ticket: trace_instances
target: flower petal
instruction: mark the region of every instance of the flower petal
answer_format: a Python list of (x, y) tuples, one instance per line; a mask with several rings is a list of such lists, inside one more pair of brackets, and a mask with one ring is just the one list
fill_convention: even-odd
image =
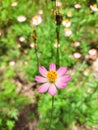
[(40, 66), (39, 69), (40, 74), (45, 77), (46, 77), (47, 71), (45, 67), (44, 66)]
[(57, 71), (57, 72), (59, 76), (63, 76), (67, 71), (67, 67), (60, 67)]
[(53, 84), (51, 84), (49, 88), (48, 93), (53, 96), (57, 93), (57, 91), (56, 86)]
[(55, 83), (58, 88), (62, 89), (66, 87), (67, 85), (68, 84), (63, 82), (57, 81)]
[(67, 82), (71, 80), (71, 77), (68, 75), (64, 75), (66, 76), (62, 76), (57, 79), (59, 82)]
[(56, 71), (56, 65), (53, 63), (51, 63), (49, 67), (49, 70), (53, 70)]
[(35, 76), (35, 81), (42, 83), (47, 82), (47, 78), (45, 78), (41, 76)]
[(44, 83), (46, 84), (42, 84), (42, 85), (38, 87), (38, 91), (41, 93), (46, 93), (44, 92), (48, 91), (49, 85), (51, 84), (48, 83)]

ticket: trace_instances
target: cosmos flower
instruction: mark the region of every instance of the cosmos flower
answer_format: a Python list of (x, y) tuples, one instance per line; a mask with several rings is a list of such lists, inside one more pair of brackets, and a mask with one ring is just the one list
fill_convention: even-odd
[(22, 42), (26, 41), (25, 40), (25, 39), (22, 35), (20, 38), (19, 36), (19, 41)]
[(91, 10), (95, 12), (98, 11), (98, 8), (96, 4), (92, 5), (90, 5)]
[(88, 68), (86, 68), (83, 73), (85, 76), (88, 76), (90, 72), (90, 69)]
[(35, 43), (31, 43), (30, 46), (31, 48), (35, 48)]
[(70, 37), (68, 36), (72, 35), (72, 30), (69, 28), (65, 28), (64, 36), (65, 35), (66, 37)]
[(20, 48), (21, 48), (21, 44), (17, 43), (17, 47)]
[(1, 37), (2, 33), (0, 30), (0, 35)]
[(65, 67), (61, 67), (57, 70), (56, 71), (56, 66), (54, 63), (50, 64), (49, 69), (49, 71), (47, 71), (47, 70), (44, 66), (40, 66), (39, 69), (39, 73), (40, 71), (41, 76), (35, 76), (35, 81), (40, 82), (38, 83), (42, 83), (43, 84), (38, 87), (38, 91), (41, 93), (44, 93), (48, 91), (49, 94), (53, 96), (56, 94), (57, 94), (57, 89), (63, 89), (67, 86), (68, 82), (72, 79), (71, 78), (70, 76), (66, 74), (67, 70), (67, 68)]
[(26, 61), (25, 60), (24, 65), (28, 65), (28, 62)]
[(78, 52), (75, 52), (73, 55), (73, 57), (77, 59), (81, 58), (82, 55)]
[(74, 43), (75, 48), (76, 47), (80, 46), (81, 43), (77, 41), (77, 42)]
[(43, 10), (39, 10), (38, 13), (40, 15), (44, 14), (43, 13)]
[(71, 11), (70, 10), (67, 14), (68, 17), (72, 17), (73, 15)]
[(18, 5), (18, 2), (12, 2), (11, 6), (14, 7)]
[(88, 53), (90, 54), (88, 55), (96, 55), (97, 54), (97, 50), (93, 48), (94, 49), (90, 49)]
[(25, 22), (26, 21), (26, 17), (24, 16), (18, 16), (17, 19), (18, 22)]
[(72, 43), (72, 46), (77, 47), (79, 47), (81, 43), (79, 41), (75, 41), (77, 42)]
[(66, 19), (62, 21), (62, 25), (66, 27), (70, 27), (71, 25), (71, 23), (69, 19)]
[(81, 5), (80, 4), (76, 4), (73, 6), (77, 9), (81, 8)]
[(93, 48), (88, 51), (89, 57), (90, 59), (95, 60), (96, 60), (98, 54), (96, 49)]
[(56, 5), (57, 7), (61, 7), (62, 5), (63, 4), (59, 1), (56, 1)]
[(10, 61), (9, 64), (10, 66), (14, 66), (15, 65), (15, 61)]
[(39, 23), (40, 25), (42, 21), (42, 17), (39, 15), (35, 15), (32, 19), (31, 24), (35, 26), (39, 25)]
[(55, 49), (56, 48), (59, 48), (60, 46), (60, 44), (56, 41), (54, 44)]

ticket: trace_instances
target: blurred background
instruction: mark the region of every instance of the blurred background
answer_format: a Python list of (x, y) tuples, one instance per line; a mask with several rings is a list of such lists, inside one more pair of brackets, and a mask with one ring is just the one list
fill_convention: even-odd
[[(37, 61), (36, 52), (35, 48), (37, 48), (37, 55), (39, 59), (40, 64), (46, 66), (48, 69), (49, 64), (53, 62), (56, 63), (56, 57), (57, 47), (59, 47), (60, 61), (60, 66), (68, 66), (68, 72), (72, 78), (66, 89), (59, 91), (58, 95), (55, 96), (54, 111), (53, 115), (52, 130), (98, 130), (98, 0), (70, 0), (72, 1), (64, 0), (38, 0), (40, 1), (34, 0), (0, 0), (0, 130), (47, 130), (49, 124), (51, 109), (51, 96), (47, 93), (42, 95), (37, 92), (37, 86), (34, 80), (34, 76), (38, 74), (37, 65)], [(55, 8), (58, 12), (61, 17), (60, 34), (60, 43), (57, 42), (56, 33)], [(34, 32), (36, 32), (36, 45), (34, 39)]]

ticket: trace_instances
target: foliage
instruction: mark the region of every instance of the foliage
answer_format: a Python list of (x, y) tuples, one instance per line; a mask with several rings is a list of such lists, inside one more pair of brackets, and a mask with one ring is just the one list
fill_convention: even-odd
[[(18, 111), (24, 107), (24, 106), (30, 102), (28, 98), (28, 101), (27, 99), (24, 95), (20, 94), (19, 95), (16, 91), (16, 87), (17, 87), (12, 81), (12, 77), (16, 76), (15, 75), (15, 73), (13, 69), (9, 67), (6, 67), (6, 69), (4, 73), (4, 76), (1, 77), (0, 82), (1, 82), (0, 89), (0, 126), (1, 130), (5, 129), (12, 130), (15, 124), (15, 120), (18, 120)], [(4, 69), (3, 66), (2, 69)], [(2, 73), (3, 75), (3, 72)]]

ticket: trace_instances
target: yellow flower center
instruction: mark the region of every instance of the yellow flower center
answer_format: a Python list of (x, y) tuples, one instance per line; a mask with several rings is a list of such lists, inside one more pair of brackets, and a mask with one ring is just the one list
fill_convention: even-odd
[(34, 18), (37, 22), (38, 20), (38, 16), (36, 16), (38, 15), (34, 16)]
[(51, 72), (50, 70), (47, 74), (47, 78), (48, 78), (50, 82), (54, 82), (57, 77), (57, 75), (56, 71), (51, 70)]
[(68, 23), (69, 23), (69, 19), (66, 19), (65, 22)]
[(95, 4), (92, 6), (95, 8), (97, 8), (97, 5)]

